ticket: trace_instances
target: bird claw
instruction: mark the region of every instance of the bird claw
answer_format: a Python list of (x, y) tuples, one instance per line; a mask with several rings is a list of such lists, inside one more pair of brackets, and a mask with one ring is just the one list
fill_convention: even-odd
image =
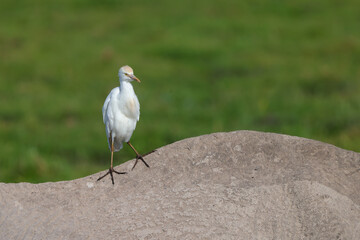
[(157, 149), (155, 149), (151, 151), (146, 153), (147, 154), (143, 154), (142, 157), (144, 157), (148, 155), (157, 151)]
[(117, 171), (113, 168), (109, 168), (108, 172), (102, 176), (97, 179), (97, 181), (98, 181), (102, 179), (109, 174), (110, 174), (112, 182), (113, 186), (114, 185), (113, 172), (117, 173), (118, 174), (127, 174), (127, 172), (119, 172)]
[[(136, 158), (136, 160), (134, 165), (131, 170), (132, 171), (135, 167), (136, 166), (139, 159), (146, 165), (146, 167), (150, 168), (150, 167), (143, 158), (143, 156), (141, 155), (137, 155)], [(154, 151), (150, 152), (144, 155), (144, 156), (149, 154), (153, 152)]]

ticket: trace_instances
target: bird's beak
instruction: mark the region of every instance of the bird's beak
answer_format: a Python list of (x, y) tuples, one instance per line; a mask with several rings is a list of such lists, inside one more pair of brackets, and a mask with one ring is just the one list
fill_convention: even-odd
[(132, 74), (133, 75), (129, 75), (130, 78), (140, 83), (141, 82), (136, 76)]

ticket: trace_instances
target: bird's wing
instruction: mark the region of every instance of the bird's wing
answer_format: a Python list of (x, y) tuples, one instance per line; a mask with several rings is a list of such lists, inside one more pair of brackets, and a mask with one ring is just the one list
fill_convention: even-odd
[(106, 112), (110, 101), (113, 94), (117, 94), (115, 93), (119, 92), (119, 88), (117, 87), (111, 90), (113, 91), (110, 92), (105, 100), (104, 104), (102, 108), (103, 122), (105, 123), (106, 116)]

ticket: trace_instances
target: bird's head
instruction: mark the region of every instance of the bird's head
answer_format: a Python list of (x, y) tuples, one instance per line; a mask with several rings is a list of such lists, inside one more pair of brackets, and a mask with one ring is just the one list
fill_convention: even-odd
[(134, 75), (133, 70), (130, 66), (127, 65), (122, 67), (119, 70), (119, 75), (120, 81), (126, 81), (130, 82), (134, 80), (140, 83), (141, 81)]

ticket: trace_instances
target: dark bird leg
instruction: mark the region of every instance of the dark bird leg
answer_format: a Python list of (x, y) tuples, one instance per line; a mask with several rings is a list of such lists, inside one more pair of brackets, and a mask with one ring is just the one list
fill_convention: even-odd
[(102, 179), (109, 174), (110, 174), (112, 182), (113, 186), (114, 185), (113, 172), (117, 173), (118, 174), (126, 174), (126, 172), (120, 172), (116, 171), (113, 167), (113, 159), (114, 145), (112, 139), (111, 132), (110, 134), (109, 141), (111, 145), (111, 166), (106, 174), (98, 178), (97, 181), (101, 180)]
[[(130, 142), (130, 141), (126, 143), (133, 149), (136, 154), (136, 160), (134, 165), (131, 170), (133, 170), (135, 167), (139, 159), (149, 168), (151, 167), (145, 162), (145, 159), (144, 161), (143, 156), (139, 154), (135, 148), (134, 148)], [(146, 155), (151, 153), (152, 152), (146, 154)]]

